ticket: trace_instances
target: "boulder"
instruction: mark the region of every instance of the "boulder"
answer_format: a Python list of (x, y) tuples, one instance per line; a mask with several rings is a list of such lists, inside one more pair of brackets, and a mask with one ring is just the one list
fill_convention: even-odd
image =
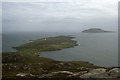
[(51, 72), (54, 74), (67, 74), (72, 75), (74, 73), (67, 71), (59, 71), (57, 72)]
[(18, 77), (24, 77), (28, 74), (24, 73), (19, 73), (15, 75)]
[(68, 71), (60, 71), (56, 72), (53, 72), (48, 74), (44, 74), (38, 78), (43, 78), (54, 77), (56, 75), (65, 74), (69, 75), (73, 75), (73, 73)]
[(104, 74), (106, 71), (106, 69), (100, 68), (96, 69), (94, 69), (87, 73), (80, 76), (80, 78), (105, 78), (105, 74)]
[(89, 72), (98, 74), (106, 72), (106, 69), (100, 68), (96, 69), (93, 69), (93, 70)]
[(116, 77), (120, 78), (120, 68), (114, 68), (112, 69), (108, 72), (109, 76)]

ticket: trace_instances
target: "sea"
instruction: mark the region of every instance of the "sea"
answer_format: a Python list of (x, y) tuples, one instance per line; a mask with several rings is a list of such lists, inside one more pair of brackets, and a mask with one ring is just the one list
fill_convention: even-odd
[(43, 38), (48, 37), (53, 37), (62, 35), (65, 36), (71, 36), (75, 37), (74, 40), (77, 41), (78, 46), (73, 47), (71, 48), (67, 48), (62, 50), (56, 51), (52, 51), (44, 52), (40, 53), (40, 57), (45, 57), (60, 61), (86, 61), (95, 65), (103, 67), (109, 67), (118, 66), (118, 34), (117, 32), (111, 33), (90, 33), (72, 32), (14, 32), (10, 33), (3, 33), (2, 36), (2, 51), (4, 55), (6, 51), (7, 52), (15, 52), (16, 50), (11, 47), (13, 47), (17, 46), (30, 42), (30, 40), (34, 40)]

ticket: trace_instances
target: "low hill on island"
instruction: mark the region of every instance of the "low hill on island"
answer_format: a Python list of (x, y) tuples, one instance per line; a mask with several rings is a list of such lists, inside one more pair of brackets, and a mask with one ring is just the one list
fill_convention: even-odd
[(111, 32), (113, 31), (106, 31), (99, 28), (89, 28), (91, 29), (84, 30), (81, 32), (88, 33), (102, 33)]

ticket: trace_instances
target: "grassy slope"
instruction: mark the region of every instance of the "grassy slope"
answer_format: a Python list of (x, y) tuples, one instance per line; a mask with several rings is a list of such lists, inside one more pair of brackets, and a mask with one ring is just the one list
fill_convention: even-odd
[(17, 47), (13, 47), (17, 50), (19, 51), (17, 52), (21, 54), (34, 55), (36, 53), (40, 52), (51, 51), (60, 50), (66, 48), (73, 47), (77, 45), (76, 42), (77, 41), (70, 40), (74, 37), (59, 36), (58, 37), (54, 37), (46, 38), (35, 40), (29, 43), (24, 44)]

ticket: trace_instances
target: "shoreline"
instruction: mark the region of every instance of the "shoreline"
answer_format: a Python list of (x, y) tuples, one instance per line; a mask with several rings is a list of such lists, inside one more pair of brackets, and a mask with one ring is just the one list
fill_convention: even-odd
[[(17, 47), (13, 47), (18, 51), (16, 52), (12, 52), (4, 53), (3, 56), (2, 61), (3, 59), (3, 66), (2, 64), (3, 70), (3, 78), (22, 78), (20, 77), (27, 78), (37, 78), (41, 77), (43, 78), (47, 78), (51, 77), (49, 75), (50, 75), (54, 78), (55, 77), (60, 78), (58, 77), (63, 77), (63, 78), (67, 76), (73, 75), (77, 73), (78, 74), (73, 77), (77, 78), (82, 75), (89, 72), (90, 71), (99, 68), (106, 69), (108, 68), (104, 67), (97, 66), (91, 63), (84, 61), (57, 61), (49, 58), (41, 57), (38, 56), (34, 53), (40, 52), (60, 50), (67, 48), (70, 48), (78, 45), (77, 42), (78, 41), (71, 40), (75, 37), (63, 36), (58, 36), (56, 37), (52, 37), (44, 38), (32, 41), (32, 42), (21, 45)], [(86, 72), (84, 73), (78, 73), (80, 72)], [(48, 75), (46, 74), (50, 74)]]
[[(76, 39), (75, 39), (75, 37), (73, 37), (73, 35), (63, 36), (63, 37), (69, 37), (70, 38), (70, 40), (75, 41), (76, 43), (75, 46), (69, 47), (68, 48), (72, 48), (76, 46), (81, 45), (77, 43)], [(54, 37), (45, 37), (45, 38), (36, 39), (36, 40), (29, 40), (29, 41), (20, 45), (18, 47), (22, 45), (24, 45), (36, 41), (36, 40), (42, 40), (46, 38), (54, 38)], [(3, 55), (4, 53), (15, 53), (19, 51), (16, 49), (16, 47), (11, 47), (17, 51), (13, 51), (13, 52), (2, 52)], [(52, 51), (44, 51), (42, 53), (44, 53), (44, 52), (52, 52), (53, 51), (54, 52), (54, 51), (60, 51), (61, 50), (67, 49), (67, 48), (64, 48), (64, 49), (52, 50)], [(81, 61), (81, 62), (88, 62), (88, 63), (95, 65), (95, 64), (91, 63), (89, 61)], [(36, 54), (37, 56), (42, 57), (40, 55), (41, 52), (38, 52), (38, 54)], [(115, 67), (115, 66), (107, 66), (107, 67)], [(71, 62), (71, 61), (64, 61), (64, 62)], [(60, 37), (60, 36), (56, 36), (56, 37)], [(105, 67), (105, 66), (101, 66), (101, 67)], [(47, 58), (47, 57), (44, 57), (44, 58)], [(56, 59), (55, 61), (57, 61)], [(98, 65), (96, 65), (97, 67)], [(51, 59), (51, 58), (48, 58)], [(62, 35), (61, 35), (62, 36)], [(119, 67), (119, 66), (118, 67)]]

